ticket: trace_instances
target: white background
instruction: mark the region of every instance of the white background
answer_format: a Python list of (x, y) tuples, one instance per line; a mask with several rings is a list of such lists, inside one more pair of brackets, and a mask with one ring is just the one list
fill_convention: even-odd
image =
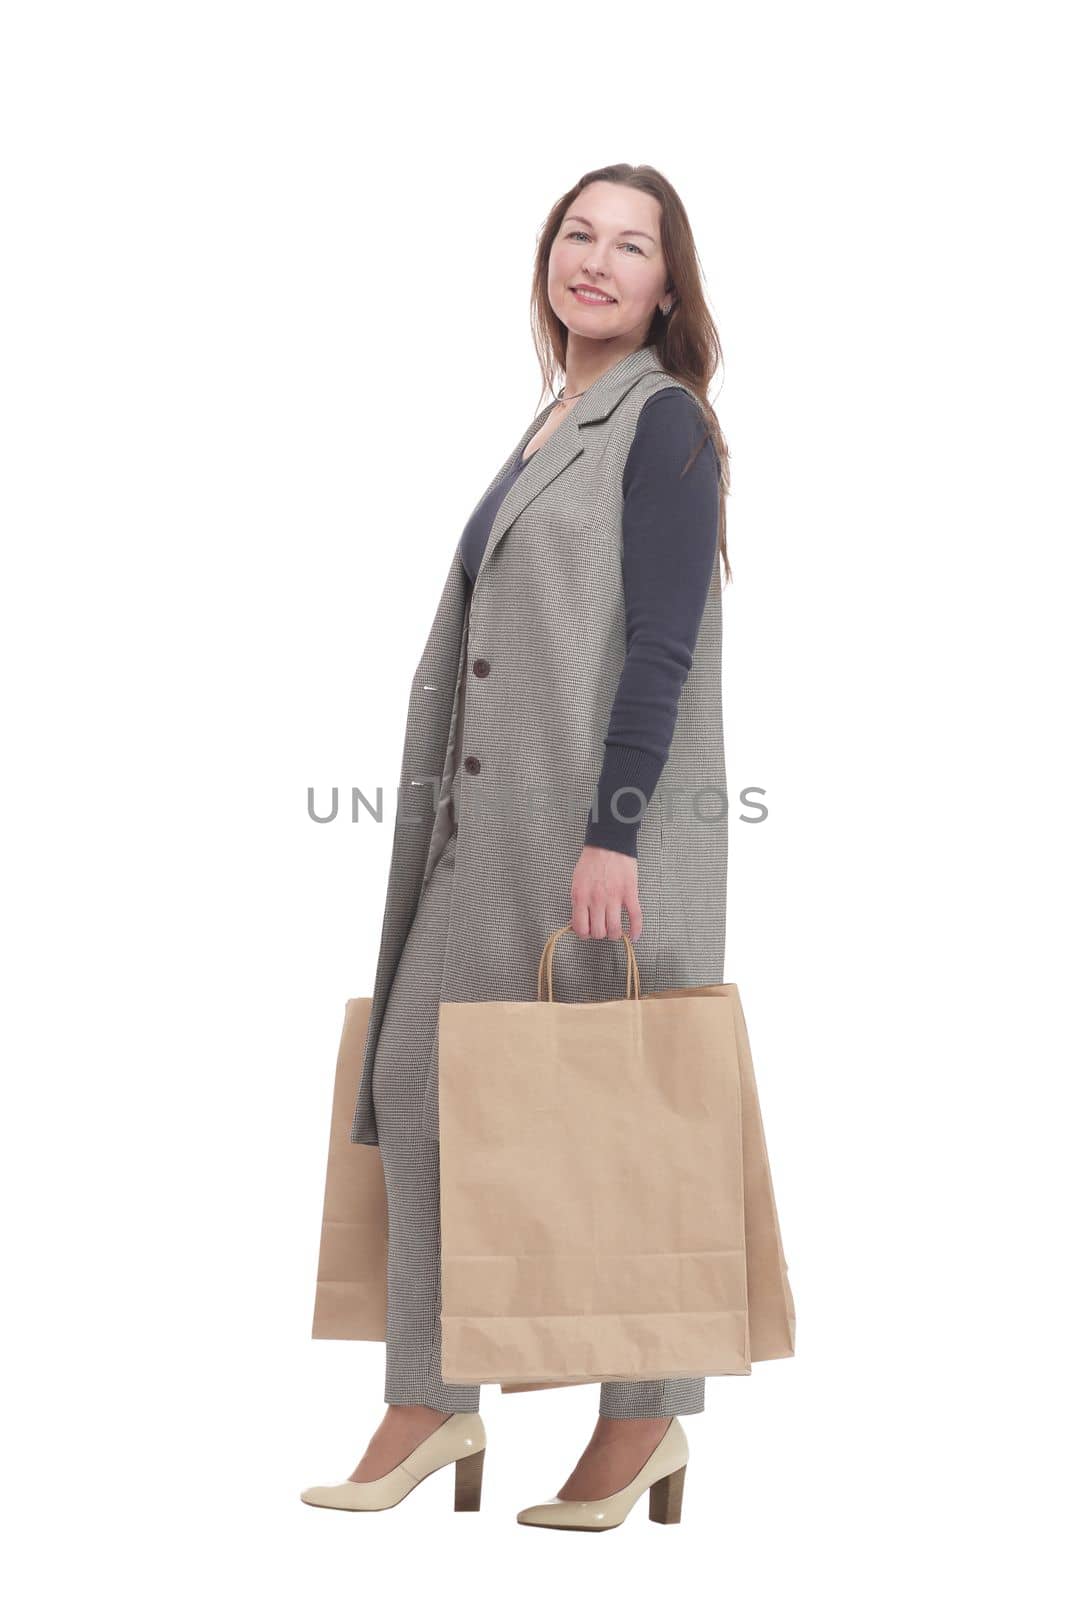
[[(755, 1596), (1053, 1593), (1053, 1473), (1060, 1467), (1063, 1255), (1053, 1176), (1062, 1131), (1061, 707), (1063, 393), (1061, 67), (1042, 5), (405, 7), (225, 3), (56, 5), (8, 4), (0, 37), (3, 251), (4, 1110), (6, 1545), (25, 1595), (100, 1579), (114, 1595), (488, 1592), (712, 1592)], [(732, 453), (725, 661), (727, 768), (733, 793), (727, 971), (745, 999), (798, 1325), (797, 1358), (758, 1365), (746, 1381), (708, 1380), (706, 1413), (684, 1420), (692, 1450), (681, 1526), (651, 1525), (643, 1502), (607, 1545), (517, 1527), (515, 1510), (557, 1491), (593, 1428), (595, 1390), (483, 1398), (489, 1441), (482, 1514), (454, 1517), (446, 1471), (385, 1516), (330, 1516), (300, 1503), (301, 1487), (348, 1476), (382, 1414), (383, 1346), (310, 1340), (329, 1104), (344, 1001), (372, 984), (391, 826), (310, 821), (306, 789), (384, 786), (391, 820), (408, 687), (465, 517), (540, 403), (527, 306), (537, 229), (555, 199), (585, 170), (618, 159), (660, 166), (686, 202), (727, 359), (715, 399)], [(767, 823), (744, 825), (737, 796), (748, 783), (767, 789)]]

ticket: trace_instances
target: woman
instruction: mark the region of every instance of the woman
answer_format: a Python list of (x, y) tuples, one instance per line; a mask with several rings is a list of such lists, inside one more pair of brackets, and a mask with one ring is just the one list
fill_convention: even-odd
[[(456, 1507), (477, 1507), (484, 1442), (477, 1387), (441, 1381), (436, 1026), (440, 1000), (535, 1000), (538, 962), (547, 935), (567, 920), (577, 937), (557, 943), (553, 991), (560, 1001), (615, 999), (625, 991), (621, 935), (625, 910), (645, 989), (721, 983), (725, 933), (726, 829), (720, 686), (721, 580), (728, 451), (705, 393), (721, 357), (685, 212), (675, 191), (654, 168), (617, 165), (589, 173), (553, 207), (542, 231), (535, 268), (532, 315), (542, 373), (564, 370), (563, 393), (536, 416), (476, 507), (456, 549), (427, 643), (411, 686), (389, 885), (352, 1141), (380, 1146), (389, 1208), (386, 1415), (347, 1483), (304, 1491), (304, 1500), (351, 1510), (395, 1505), (430, 1470), (457, 1462)], [(603, 1383), (593, 1437), (555, 1498), (519, 1513), (519, 1521), (547, 1526), (615, 1527), (646, 1487), (653, 1516), (677, 1521), (687, 1446), (678, 1417), (704, 1409), (704, 1379)]]

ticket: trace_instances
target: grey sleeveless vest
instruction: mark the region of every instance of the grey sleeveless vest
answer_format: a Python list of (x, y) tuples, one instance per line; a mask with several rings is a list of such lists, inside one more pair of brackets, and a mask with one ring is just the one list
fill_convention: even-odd
[[(460, 820), (441, 998), (445, 1001), (537, 1000), (537, 969), (547, 935), (571, 919), (570, 888), (603, 758), (603, 743), (626, 650), (622, 552), (622, 476), (641, 407), (660, 387), (678, 384), (648, 346), (623, 359), (596, 380), (516, 479), (497, 511), (476, 582), (470, 587), (457, 546), (411, 687), (382, 929), (363, 1066), (350, 1141), (377, 1144), (371, 1087), (375, 1051), (390, 985), (425, 882), (441, 843), (440, 781), (450, 753), (462, 764)], [(670, 755), (638, 833), (638, 886), (645, 926), (634, 946), (643, 991), (723, 982), (727, 865), (727, 799), (721, 704), (721, 584), (717, 565), (678, 710)], [(621, 941), (562, 938), (555, 949), (554, 996), (562, 1002), (619, 998), (625, 994), (625, 949)], [(423, 1132), (437, 1137), (436, 1045), (424, 1103)], [(550, 404), (535, 417), (523, 435), (523, 449), (552, 410)], [(462, 743), (456, 748), (460, 674), (464, 685)], [(500, 482), (515, 451), (510, 449), (487, 492)], [(622, 796), (619, 811), (632, 811), (633, 796)]]

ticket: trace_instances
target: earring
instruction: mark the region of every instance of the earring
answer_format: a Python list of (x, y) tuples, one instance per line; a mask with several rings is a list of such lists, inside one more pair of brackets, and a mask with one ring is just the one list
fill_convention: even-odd
[(665, 306), (661, 305), (659, 309), (664, 317), (668, 316), (672, 308), (672, 304), (669, 303)]

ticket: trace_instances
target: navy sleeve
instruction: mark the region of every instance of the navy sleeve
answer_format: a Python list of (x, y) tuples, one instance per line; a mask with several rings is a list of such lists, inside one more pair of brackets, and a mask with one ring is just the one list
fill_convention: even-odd
[[(584, 843), (637, 856), (637, 830), (669, 755), (681, 692), (692, 665), (693, 654), (714, 571), (719, 490), (719, 466), (698, 405), (684, 390), (672, 387), (658, 391), (641, 410), (623, 477), (623, 571), (626, 617), (626, 656), (612, 708), (595, 803), (588, 816)], [(683, 477), (683, 469), (701, 439), (705, 444)], [(611, 812), (613, 794), (618, 812), (627, 820), (619, 821)]]

